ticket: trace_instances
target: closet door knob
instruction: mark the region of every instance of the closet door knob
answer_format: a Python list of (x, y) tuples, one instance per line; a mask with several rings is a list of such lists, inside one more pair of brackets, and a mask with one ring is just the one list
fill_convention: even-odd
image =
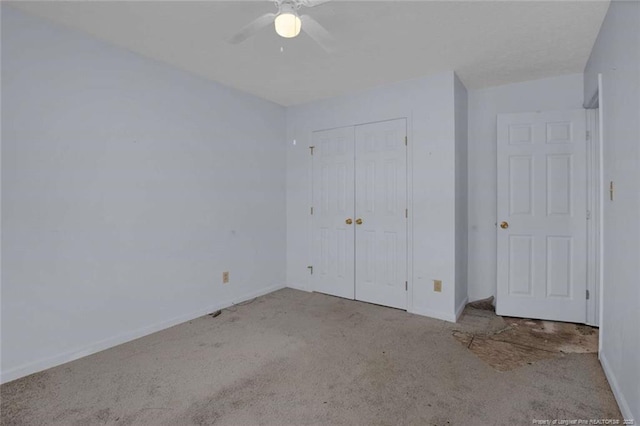
[(347, 225), (351, 225), (353, 222), (351, 218), (347, 218), (345, 221), (345, 222)]
[(357, 220), (356, 218), (356, 223), (357, 225), (361, 225), (363, 222), (364, 221), (360, 218), (358, 218)]
[(503, 229), (507, 229), (509, 226), (508, 222), (504, 221), (500, 224), (500, 227)]

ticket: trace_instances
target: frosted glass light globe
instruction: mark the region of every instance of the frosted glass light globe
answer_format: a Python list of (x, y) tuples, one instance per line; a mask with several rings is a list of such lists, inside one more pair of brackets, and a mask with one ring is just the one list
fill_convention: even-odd
[(285, 38), (291, 38), (295, 37), (300, 34), (301, 26), (301, 21), (299, 17), (294, 13), (286, 11), (288, 12), (283, 12), (276, 16), (274, 24), (275, 24), (275, 29), (278, 35)]

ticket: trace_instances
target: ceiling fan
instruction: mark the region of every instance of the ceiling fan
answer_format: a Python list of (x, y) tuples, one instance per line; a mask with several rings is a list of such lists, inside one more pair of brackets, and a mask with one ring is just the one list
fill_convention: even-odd
[(314, 7), (327, 2), (331, 0), (274, 0), (277, 9), (277, 13), (268, 13), (261, 16), (245, 26), (235, 35), (228, 42), (235, 44), (241, 43), (265, 27), (273, 23), (277, 34), (285, 38), (293, 38), (299, 35), (301, 29), (326, 51), (330, 52), (334, 50), (334, 40), (327, 30), (314, 19), (308, 15), (299, 15), (298, 11), (303, 7)]

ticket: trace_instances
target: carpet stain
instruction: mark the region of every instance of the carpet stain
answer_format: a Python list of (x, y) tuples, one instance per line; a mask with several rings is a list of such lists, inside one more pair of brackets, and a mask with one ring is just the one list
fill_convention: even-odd
[(482, 315), (477, 315), (476, 309), (467, 307), (463, 314), (463, 322), (473, 327), (479, 318), (483, 319), (482, 325), (487, 324), (488, 315), (492, 315), (504, 323), (505, 327), (497, 329), (483, 329), (474, 332), (453, 330), (453, 337), (465, 346), (478, 357), (498, 371), (508, 371), (546, 359), (556, 358), (568, 353), (597, 353), (598, 345), (598, 330), (594, 327), (578, 324), (507, 317), (500, 317), (494, 313), (488, 314), (484, 310)]
[(200, 425), (211, 425), (216, 423), (219, 419), (232, 412), (238, 411), (254, 405), (261, 400), (268, 399), (270, 395), (273, 396), (273, 392), (268, 392), (267, 387), (272, 384), (265, 375), (258, 373), (255, 376), (246, 378), (224, 387), (218, 391), (213, 393), (207, 398), (191, 403), (188, 408), (178, 415), (179, 422), (183, 424), (185, 419), (190, 419), (190, 424)]
[(213, 425), (221, 416), (217, 408), (216, 400), (212, 399), (208, 399), (207, 401), (202, 402), (193, 404), (189, 409), (189, 418), (192, 420), (193, 424), (201, 426), (206, 425)]

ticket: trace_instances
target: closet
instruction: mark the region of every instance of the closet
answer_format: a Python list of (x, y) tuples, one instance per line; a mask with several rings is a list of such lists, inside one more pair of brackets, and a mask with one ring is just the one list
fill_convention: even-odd
[(313, 132), (312, 161), (312, 226), (313, 290), (333, 295), (407, 310), (407, 232), (408, 228), (407, 191), (407, 124), (404, 118)]

